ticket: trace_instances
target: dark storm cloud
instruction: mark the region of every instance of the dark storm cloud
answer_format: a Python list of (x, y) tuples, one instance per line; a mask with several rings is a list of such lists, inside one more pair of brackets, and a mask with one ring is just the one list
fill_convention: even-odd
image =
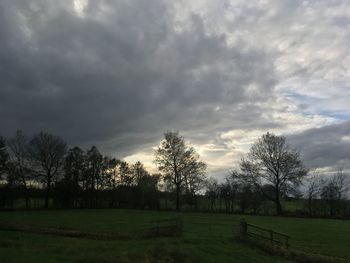
[(289, 137), (291, 143), (296, 149), (300, 150), (302, 156), (307, 166), (311, 168), (324, 167), (329, 167), (337, 165), (343, 165), (348, 166), (350, 159), (350, 120), (339, 124), (331, 125), (319, 128), (307, 130), (299, 134), (293, 135)]
[(138, 150), (143, 145), (156, 142), (166, 129), (175, 129), (194, 134), (201, 130), (203, 134), (235, 127), (262, 126), (267, 124), (259, 104), (274, 99), (273, 90), (276, 80), (273, 68), (273, 55), (259, 48), (247, 48), (242, 40), (228, 45), (226, 34), (207, 32), (200, 15), (193, 14), (184, 28), (178, 29), (173, 6), (166, 1), (156, 0), (130, 1), (91, 1), (82, 12), (75, 10), (72, 1), (7, 1), (0, 3), (0, 76), (1, 80), (0, 103), (1, 132), (7, 136), (19, 128), (29, 133), (44, 130), (63, 136), (71, 144), (88, 145), (97, 143), (109, 152), (116, 151), (125, 154)]

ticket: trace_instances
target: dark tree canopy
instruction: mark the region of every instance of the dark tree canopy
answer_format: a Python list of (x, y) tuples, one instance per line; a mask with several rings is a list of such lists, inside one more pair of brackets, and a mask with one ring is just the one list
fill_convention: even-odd
[(30, 159), (32, 163), (32, 167), (36, 176), (41, 177), (46, 187), (45, 208), (49, 207), (48, 206), (49, 200), (51, 192), (51, 187), (53, 180), (57, 177), (63, 166), (64, 159), (67, 147), (65, 142), (59, 137), (48, 133), (41, 132), (40, 134), (34, 135), (30, 141), (29, 148), (29, 153)]
[[(298, 152), (290, 148), (286, 141), (285, 137), (267, 133), (255, 142), (251, 148), (246, 158), (242, 160), (240, 166), (242, 171), (246, 176), (247, 180), (252, 181), (255, 185), (259, 186), (264, 195), (275, 203), (276, 207), (276, 211), (279, 215), (283, 213), (281, 202), (281, 198), (283, 194), (286, 194), (300, 185), (303, 177), (306, 176), (307, 172), (299, 156)], [(271, 185), (273, 190), (273, 196), (270, 194), (265, 192), (262, 186), (265, 184)]]
[(178, 134), (178, 132), (166, 132), (164, 135), (164, 139), (158, 148), (155, 153), (155, 162), (157, 165), (159, 170), (164, 174), (166, 179), (175, 187), (176, 195), (176, 210), (180, 210), (180, 195), (183, 190), (190, 192), (193, 191), (197, 191), (205, 174), (206, 164), (200, 161), (199, 160), (199, 156), (193, 147), (187, 146), (183, 137)]

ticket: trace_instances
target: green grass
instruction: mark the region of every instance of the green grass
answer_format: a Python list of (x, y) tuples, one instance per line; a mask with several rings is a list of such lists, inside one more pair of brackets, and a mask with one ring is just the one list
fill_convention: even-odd
[[(272, 257), (258, 250), (236, 241), (233, 237), (238, 228), (238, 223), (241, 216), (221, 214), (189, 213), (182, 213), (184, 233), (179, 237), (159, 238), (146, 239), (141, 237), (152, 220), (179, 216), (179, 213), (171, 212), (142, 211), (134, 210), (52, 210), (42, 211), (28, 211), (0, 212), (0, 223), (10, 223), (50, 227), (73, 229), (81, 231), (115, 233), (129, 235), (131, 240), (94, 240), (9, 231), (0, 230), (0, 262), (162, 262), (290, 262), (277, 257)], [(305, 251), (324, 255), (344, 258), (350, 261), (350, 221), (321, 219), (308, 219), (256, 216), (245, 216), (248, 222), (290, 235), (292, 247)]]

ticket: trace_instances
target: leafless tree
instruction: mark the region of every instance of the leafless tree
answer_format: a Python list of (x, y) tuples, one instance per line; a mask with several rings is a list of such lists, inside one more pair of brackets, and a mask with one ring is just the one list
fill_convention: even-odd
[(231, 186), (234, 190), (234, 197), (240, 209), (240, 213), (243, 214), (245, 213), (246, 209), (251, 208), (256, 215), (258, 210), (261, 205), (262, 200), (260, 190), (253, 184), (251, 180), (246, 180), (245, 174), (240, 171), (236, 170), (232, 170), (229, 177), (231, 182)]
[(209, 198), (210, 202), (210, 209), (212, 210), (216, 209), (216, 201), (219, 196), (220, 192), (220, 187), (217, 179), (215, 178), (208, 178), (210, 179), (206, 180), (206, 189), (207, 187), (206, 193), (205, 195)]
[(220, 195), (223, 200), (224, 200), (226, 212), (233, 212), (234, 208), (234, 202), (237, 196), (240, 185), (240, 179), (239, 174), (236, 170), (232, 171), (225, 177), (225, 181), (220, 184)]
[(159, 169), (171, 183), (175, 187), (176, 195), (176, 210), (180, 210), (180, 196), (182, 191), (189, 185), (191, 185), (192, 189), (197, 186), (196, 180), (204, 174), (205, 170), (205, 164), (199, 161), (199, 157), (193, 147), (187, 146), (183, 137), (178, 134), (178, 132), (166, 132), (164, 135), (164, 139), (158, 148), (155, 153), (155, 162)]
[(56, 178), (61, 170), (64, 161), (64, 157), (67, 149), (66, 144), (60, 137), (47, 133), (42, 132), (33, 136), (29, 143), (29, 148), (28, 150), (31, 163), (31, 167), (33, 168), (35, 174), (41, 179), (45, 186), (46, 191), (45, 198), (45, 208), (48, 208), (51, 191), (51, 187), (53, 182)]
[(7, 140), (7, 144), (10, 152), (9, 157), (10, 155), (9, 175), (12, 179), (10, 180), (17, 184), (20, 184), (25, 190), (26, 207), (30, 206), (29, 205), (28, 186), (28, 182), (32, 179), (29, 165), (28, 154), (28, 138), (24, 135), (22, 131), (18, 130), (13, 137)]
[(321, 191), (322, 188), (325, 183), (324, 179), (320, 175), (317, 170), (314, 170), (310, 176), (306, 179), (306, 189), (305, 194), (307, 201), (307, 205), (309, 213), (310, 217), (311, 216), (315, 215), (316, 211), (315, 210), (315, 200), (319, 198)]
[(132, 176), (134, 183), (134, 184), (139, 185), (143, 182), (144, 178), (150, 176), (150, 175), (146, 169), (145, 168), (143, 164), (139, 161), (136, 162), (136, 163), (131, 166), (131, 170)]
[(329, 215), (332, 216), (339, 215), (341, 211), (342, 205), (346, 199), (346, 195), (349, 190), (349, 179), (347, 175), (346, 175), (342, 166), (339, 166), (335, 174), (329, 178), (327, 182), (324, 185), (321, 190), (321, 197), (328, 205)]
[(346, 199), (346, 195), (349, 190), (349, 179), (348, 175), (344, 172), (344, 168), (343, 166), (339, 166), (337, 170), (336, 174), (333, 179), (335, 185), (337, 189), (337, 199), (340, 200)]
[(5, 141), (0, 135), (0, 181), (2, 180), (2, 176), (7, 170), (8, 155), (7, 148), (5, 142)]
[[(263, 194), (269, 199), (275, 203), (277, 215), (281, 215), (283, 212), (281, 202), (282, 195), (301, 184), (301, 179), (308, 173), (299, 157), (299, 153), (291, 149), (287, 143), (285, 137), (268, 133), (264, 135), (253, 144), (246, 158), (241, 161), (240, 166), (247, 179), (259, 187)], [(265, 192), (262, 186), (266, 183), (273, 187), (273, 196), (272, 196)]]
[(188, 164), (187, 170), (185, 171), (184, 176), (185, 191), (193, 195), (197, 194), (200, 190), (204, 188), (205, 184), (206, 177), (205, 172), (207, 167), (206, 163), (199, 161), (198, 160), (199, 156), (196, 154), (194, 154), (193, 157)]

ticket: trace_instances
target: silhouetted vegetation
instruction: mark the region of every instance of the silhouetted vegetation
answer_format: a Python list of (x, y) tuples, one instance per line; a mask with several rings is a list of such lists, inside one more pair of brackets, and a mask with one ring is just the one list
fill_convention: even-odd
[(268, 133), (262, 136), (251, 148), (246, 158), (242, 159), (239, 170), (232, 170), (221, 182), (214, 178), (206, 178), (206, 164), (200, 160), (195, 150), (186, 143), (185, 139), (176, 132), (167, 132), (155, 152), (155, 161), (160, 173), (150, 174), (140, 161), (132, 164), (120, 159), (102, 154), (95, 145), (85, 151), (77, 146), (67, 149), (67, 145), (62, 138), (48, 133), (42, 132), (29, 137), (18, 131), (9, 139), (0, 138), (0, 205), (1, 209), (26, 208), (124, 208), (203, 211), (248, 214), (283, 214), (291, 216), (332, 217), (350, 217), (350, 205), (347, 196), (349, 185), (348, 177), (341, 167), (335, 175), (322, 175), (317, 172), (308, 175), (298, 153), (289, 147), (284, 137)]
[(18, 130), (15, 135), (7, 140), (0, 139), (0, 172), (1, 176), (0, 205), (4, 208), (10, 208), (15, 206), (15, 202), (24, 199), (26, 208), (32, 207), (32, 201), (39, 202), (43, 200), (42, 207), (47, 208), (51, 207), (60, 208), (142, 208), (159, 209), (159, 195), (158, 184), (160, 180), (160, 175), (147, 172), (142, 163), (138, 162), (131, 164), (121, 160), (101, 154), (95, 145), (85, 151), (76, 146), (68, 150), (66, 144), (62, 138), (43, 132), (36, 134), (29, 138)]
[(205, 174), (206, 164), (200, 161), (199, 162), (199, 157), (196, 153), (193, 147), (188, 147), (185, 142), (184, 138), (180, 136), (177, 132), (168, 132), (164, 134), (165, 138), (161, 143), (161, 145), (157, 150), (155, 156), (155, 162), (157, 165), (159, 170), (164, 173), (165, 177), (164, 178), (169, 190), (170, 189), (174, 189), (176, 196), (176, 210), (180, 210), (180, 199), (181, 195), (185, 196), (188, 203), (195, 206), (195, 200), (196, 194), (202, 187), (205, 180)]
[[(290, 148), (286, 142), (286, 138), (282, 136), (278, 136), (268, 133), (260, 138), (251, 148), (247, 156), (247, 158), (243, 159), (240, 165), (243, 174), (244, 180), (257, 187), (265, 197), (275, 203), (276, 209), (276, 213), (280, 216), (283, 212), (281, 202), (282, 195), (293, 192), (302, 182), (303, 177), (307, 176), (307, 171), (304, 167), (298, 153)], [(267, 183), (268, 188), (264, 187)]]

